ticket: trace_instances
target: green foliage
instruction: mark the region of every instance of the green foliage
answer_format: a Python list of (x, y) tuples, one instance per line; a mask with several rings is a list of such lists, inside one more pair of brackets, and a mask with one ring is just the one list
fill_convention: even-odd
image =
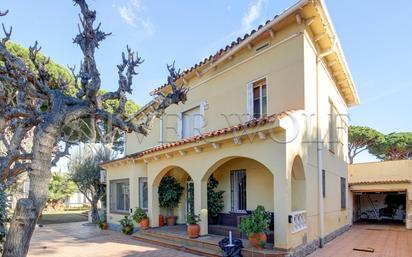
[[(56, 88), (58, 84), (59, 78), (60, 78), (69, 83), (66, 94), (69, 95), (74, 95), (77, 91), (74, 84), (74, 78), (69, 70), (51, 60), (46, 64), (46, 68), (51, 76), (51, 82), (50, 84), (52, 88)], [(35, 71), (36, 70), (33, 64), (30, 59), (29, 54), (29, 50), (26, 48), (16, 43), (10, 41), (6, 43), (7, 49), (15, 56), (20, 58), (31, 71)], [(41, 53), (38, 53), (36, 60), (43, 61), (47, 60), (47, 57)]]
[(176, 179), (172, 176), (165, 176), (160, 183), (158, 190), (159, 198), (159, 203), (160, 207), (164, 208), (168, 208), (170, 212), (171, 216), (173, 212), (173, 208), (177, 207), (180, 201), (180, 199), (184, 189)]
[(395, 160), (412, 159), (412, 132), (395, 132), (397, 133), (392, 133), (385, 135), (383, 140), (370, 147), (369, 148), (369, 152), (374, 155), (378, 158), (382, 160)]
[(57, 203), (62, 203), (66, 198), (71, 196), (76, 190), (76, 186), (72, 180), (70, 178), (68, 174), (64, 173), (55, 172), (52, 174), (52, 178), (49, 184), (49, 197), (48, 202), (52, 205), (59, 204)]
[(7, 196), (3, 189), (2, 189), (0, 185), (0, 253), (4, 252), (3, 251), (3, 244), (4, 244), (7, 232), (7, 224), (9, 221), (8, 211), (9, 205), (8, 206)]
[(132, 218), (129, 216), (124, 216), (124, 218), (119, 221), (122, 229), (122, 231), (125, 235), (129, 235), (133, 233), (133, 230), (134, 226)]
[(349, 144), (348, 146), (350, 163), (352, 164), (356, 155), (384, 141), (384, 135), (374, 129), (368, 127), (362, 126), (349, 126)]
[(208, 215), (213, 218), (218, 216), (219, 213), (223, 210), (224, 206), (223, 193), (224, 195), (225, 191), (215, 191), (218, 186), (219, 182), (215, 179), (213, 175), (211, 175), (208, 181), (207, 189), (208, 205)]
[(143, 219), (147, 219), (147, 215), (146, 211), (140, 208), (137, 208), (134, 213), (132, 217), (135, 222), (140, 223)]
[(191, 225), (195, 225), (199, 223), (201, 221), (200, 216), (190, 212), (187, 215), (187, 223)]
[(242, 232), (242, 233), (246, 233), (248, 235), (255, 233), (266, 233), (269, 229), (270, 217), (270, 213), (266, 212), (264, 207), (260, 205), (253, 211), (252, 215), (250, 215), (246, 217), (241, 219), (241, 222), (239, 227)]

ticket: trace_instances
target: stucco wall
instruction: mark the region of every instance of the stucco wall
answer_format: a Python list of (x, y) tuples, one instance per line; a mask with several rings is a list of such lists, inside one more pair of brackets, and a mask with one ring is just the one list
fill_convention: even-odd
[(112, 223), (117, 224), (120, 219), (121, 219), (130, 212), (120, 213), (114, 212), (110, 210), (110, 181), (124, 179), (129, 179), (130, 201), (130, 206), (133, 210), (139, 206), (139, 190), (138, 185), (139, 177), (147, 177), (146, 165), (142, 162), (134, 163), (133, 162), (126, 165), (119, 166), (110, 168), (107, 173), (107, 211), (107, 215), (108, 223)]
[[(179, 119), (176, 114), (199, 105), (203, 101), (208, 104), (204, 114), (206, 125), (203, 132), (210, 131), (239, 124), (246, 121), (247, 105), (246, 98), (247, 84), (260, 78), (266, 77), (268, 85), (268, 114), (278, 113), (288, 110), (296, 110), (304, 108), (303, 46), (303, 35), (297, 33), (302, 29), (298, 26), (294, 25), (283, 30), (278, 31), (275, 39), (267, 38), (262, 42), (270, 42), (270, 46), (260, 52), (253, 50), (243, 50), (235, 55), (232, 61), (209, 72), (200, 78), (192, 78), (187, 85), (190, 89), (187, 102), (183, 105), (169, 107), (163, 121), (163, 136), (165, 141), (173, 141), (178, 139), (176, 132), (178, 127), (177, 123)], [(127, 135), (126, 146), (126, 154), (137, 152), (159, 144), (160, 136), (160, 121), (156, 119), (151, 135), (145, 138), (134, 134)]]

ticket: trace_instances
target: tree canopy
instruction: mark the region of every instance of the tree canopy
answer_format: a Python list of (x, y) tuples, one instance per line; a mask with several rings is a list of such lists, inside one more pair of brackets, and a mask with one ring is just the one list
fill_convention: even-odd
[(384, 135), (384, 139), (373, 145), (369, 148), (369, 152), (374, 155), (379, 159), (384, 160), (393, 160), (412, 159), (412, 132), (396, 132)]
[(349, 142), (348, 146), (349, 154), (349, 160), (351, 165), (354, 161), (354, 158), (360, 153), (368, 149), (372, 146), (384, 140), (383, 134), (372, 128), (364, 126), (349, 126)]
[(70, 176), (79, 190), (87, 199), (90, 203), (92, 208), (92, 220), (94, 223), (98, 223), (100, 219), (97, 208), (97, 203), (105, 195), (106, 185), (100, 181), (101, 169), (100, 165), (102, 162), (111, 160), (115, 158), (115, 156), (111, 149), (101, 146), (88, 144), (78, 149), (80, 150), (70, 157), (69, 168)]
[(49, 184), (49, 195), (48, 204), (53, 208), (55, 208), (58, 204), (62, 204), (64, 200), (72, 195), (76, 190), (76, 186), (74, 182), (72, 181), (67, 173), (55, 172), (52, 174), (52, 178)]

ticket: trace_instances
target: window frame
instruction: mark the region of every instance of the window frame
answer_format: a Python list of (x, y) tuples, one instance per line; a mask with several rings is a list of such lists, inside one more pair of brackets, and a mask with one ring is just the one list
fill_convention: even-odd
[[(238, 169), (236, 170), (231, 170), (230, 173), (230, 180), (231, 200), (231, 212), (234, 213), (246, 213), (247, 211), (247, 173), (246, 169)], [(244, 195), (243, 199), (240, 199), (239, 198), (239, 194), (235, 194), (235, 186), (234, 182), (235, 178), (235, 174), (239, 172), (240, 174), (240, 172), (244, 173), (244, 178), (245, 182), (244, 187)], [(240, 209), (239, 207), (240, 205), (244, 205), (244, 209)], [(241, 204), (240, 201), (242, 200), (244, 201), (241, 201), (245, 203)], [(238, 183), (238, 188), (239, 186), (239, 181), (237, 181)], [(237, 200), (237, 201), (234, 200), (238, 199)]]
[[(268, 81), (266, 76), (264, 77), (250, 82), (252, 85), (252, 103), (253, 101), (252, 108), (252, 117), (258, 119), (260, 119), (268, 115)], [(255, 117), (255, 107), (254, 103), (255, 99), (254, 94), (254, 90), (255, 88), (259, 88), (259, 117)], [(266, 93), (265, 98), (266, 96), (266, 112), (264, 115), (263, 110), (263, 87), (265, 86)]]
[[(146, 177), (139, 177), (138, 180), (139, 198), (139, 207), (142, 209), (147, 211), (148, 209), (148, 178)], [(147, 189), (146, 195), (147, 199), (146, 200), (147, 205), (145, 208), (144, 203), (143, 194), (144, 196), (144, 194), (142, 186), (142, 183), (146, 183), (146, 191)]]
[(201, 125), (199, 129), (199, 134), (203, 134), (206, 121), (205, 123), (205, 111), (207, 103), (205, 100), (203, 100), (198, 104), (197, 104), (185, 109), (182, 111), (178, 113), (179, 120), (178, 121), (178, 138), (181, 139), (188, 138), (198, 135), (196, 134), (195, 134), (188, 136), (185, 137), (184, 134), (183, 119), (184, 121), (184, 113), (185, 113), (197, 108), (199, 109), (199, 115), (201, 118)]
[[(255, 79), (247, 83), (247, 93), (246, 91), (247, 99), (247, 116), (248, 114), (250, 120), (255, 119), (259, 119), (264, 117), (268, 115), (269, 113), (269, 80), (267, 75), (264, 76), (256, 79)], [(260, 114), (258, 118), (255, 118), (254, 113), (255, 115), (254, 104), (254, 97), (253, 92), (256, 84), (261, 81), (265, 81), (266, 89), (266, 113), (264, 116), (263, 113), (262, 86), (258, 86), (260, 87)]]
[[(129, 213), (130, 211), (130, 179), (126, 178), (128, 179), (125, 179), (111, 180), (109, 184), (110, 186), (110, 204), (109, 208), (112, 213)], [(127, 205), (126, 196), (124, 200), (125, 208), (124, 210), (117, 209), (118, 198), (117, 193), (117, 185), (120, 184), (127, 184), (128, 188), (128, 203)]]
[(337, 148), (339, 142), (338, 131), (337, 116), (338, 118), (339, 114), (335, 105), (331, 99), (329, 99), (329, 109), (328, 134), (328, 149), (331, 153), (336, 154), (338, 149)]

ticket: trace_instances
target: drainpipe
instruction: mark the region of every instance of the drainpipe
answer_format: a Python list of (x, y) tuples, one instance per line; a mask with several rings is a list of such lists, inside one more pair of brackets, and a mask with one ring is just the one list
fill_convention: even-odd
[(320, 231), (319, 240), (319, 244), (320, 248), (324, 248), (324, 210), (323, 187), (323, 175), (322, 177), (323, 169), (323, 147), (322, 132), (320, 126), (320, 112), (319, 103), (320, 99), (319, 94), (319, 63), (322, 59), (317, 55), (316, 64), (316, 91), (317, 105), (316, 103), (317, 109), (317, 147), (318, 181), (319, 181), (318, 186), (318, 190), (319, 212), (319, 233)]

